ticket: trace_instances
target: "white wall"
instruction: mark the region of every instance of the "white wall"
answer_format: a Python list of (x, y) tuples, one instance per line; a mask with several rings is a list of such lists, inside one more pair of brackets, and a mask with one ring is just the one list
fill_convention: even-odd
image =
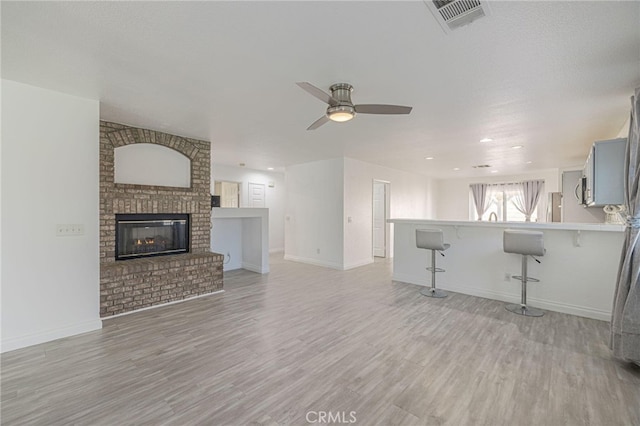
[[(344, 267), (346, 269), (373, 262), (372, 251), (372, 209), (373, 179), (390, 182), (390, 211), (389, 218), (420, 218), (429, 219), (435, 217), (435, 188), (432, 180), (424, 176), (384, 167), (345, 157), (344, 184), (344, 227), (345, 231), (344, 240)], [(389, 257), (393, 257), (393, 227), (389, 226)], [(348, 222), (349, 217), (353, 220)]]
[(617, 138), (623, 138), (621, 137), (627, 138), (629, 137), (630, 119), (630, 115), (629, 115), (626, 121), (621, 128), (616, 137)]
[(286, 168), (285, 179), (287, 189), (285, 207), (285, 259), (300, 261), (343, 270), (343, 257), (344, 177), (344, 158), (339, 158), (295, 165)]
[(473, 183), (497, 183), (516, 182), (525, 180), (544, 179), (545, 183), (545, 193), (542, 194), (540, 207), (541, 219), (546, 219), (546, 211), (545, 207), (548, 193), (561, 191), (560, 174), (558, 169), (550, 169), (524, 174), (505, 176), (490, 176), (440, 180), (436, 182), (437, 188), (437, 219), (442, 220), (462, 220), (466, 221), (470, 220), (470, 196), (469, 185)]
[[(2, 79), (2, 273), (1, 277), (2, 299), (2, 352), (101, 328), (99, 313), (99, 103), (95, 100), (84, 99)], [(57, 237), (56, 224), (84, 224), (84, 235)]]
[(224, 254), (224, 258), (223, 271), (228, 271), (242, 268), (242, 219), (238, 218), (234, 219), (223, 219), (223, 221), (217, 220), (212, 215), (211, 244), (211, 251), (217, 253)]
[[(275, 172), (267, 172), (239, 167), (212, 164), (211, 169), (211, 192), (213, 195), (213, 189), (214, 181), (219, 180), (237, 182), (241, 183), (240, 207), (248, 207), (248, 183), (259, 183), (265, 185), (265, 205), (269, 210), (269, 230), (270, 252), (284, 251), (285, 242), (284, 231), (285, 189), (285, 183), (284, 174)], [(215, 157), (215, 148), (211, 155)], [(271, 181), (275, 186), (269, 187)]]
[[(379, 166), (348, 158), (340, 158), (308, 163), (287, 167), (286, 176), (287, 194), (285, 216), (285, 258), (340, 269), (349, 269), (373, 262), (372, 249), (372, 196), (374, 179), (390, 182), (390, 218), (407, 217), (433, 218), (435, 211), (433, 180), (423, 176)], [(390, 256), (393, 256), (393, 234), (390, 228)]]

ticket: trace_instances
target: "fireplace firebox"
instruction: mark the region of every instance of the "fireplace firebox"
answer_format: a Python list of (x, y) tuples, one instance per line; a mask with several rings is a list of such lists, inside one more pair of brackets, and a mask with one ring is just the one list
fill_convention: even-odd
[(155, 256), (170, 255), (189, 252), (189, 214), (116, 214), (116, 260), (124, 260)]

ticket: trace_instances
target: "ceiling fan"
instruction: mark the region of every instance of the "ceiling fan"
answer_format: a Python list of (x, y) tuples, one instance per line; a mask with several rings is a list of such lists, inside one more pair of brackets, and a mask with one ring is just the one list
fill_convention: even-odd
[(354, 105), (351, 99), (351, 93), (353, 88), (350, 84), (344, 83), (333, 84), (329, 89), (331, 94), (327, 93), (313, 85), (307, 82), (298, 82), (297, 85), (315, 97), (329, 105), (324, 116), (320, 118), (310, 125), (306, 130), (314, 130), (321, 126), (329, 121), (343, 122), (351, 120), (357, 113), (366, 114), (410, 114), (412, 107), (392, 105), (376, 104), (370, 104)]

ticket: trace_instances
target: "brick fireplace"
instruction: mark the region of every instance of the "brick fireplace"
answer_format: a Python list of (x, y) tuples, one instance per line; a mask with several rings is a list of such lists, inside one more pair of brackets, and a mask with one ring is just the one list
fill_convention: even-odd
[[(203, 141), (171, 135), (160, 132), (101, 121), (100, 130), (100, 317), (106, 317), (152, 306), (189, 298), (222, 290), (222, 255), (210, 252), (210, 142)], [(154, 257), (144, 257), (127, 260), (116, 260), (116, 215), (155, 215), (159, 214), (188, 214), (190, 224), (188, 252)], [(176, 150), (191, 160), (191, 188), (114, 183), (114, 150), (119, 147), (137, 143), (148, 143), (161, 145)]]

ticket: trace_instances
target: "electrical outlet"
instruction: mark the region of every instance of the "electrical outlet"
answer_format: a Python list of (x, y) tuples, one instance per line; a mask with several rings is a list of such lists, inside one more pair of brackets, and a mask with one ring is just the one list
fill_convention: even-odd
[(507, 272), (505, 272), (504, 275), (504, 281), (509, 282), (511, 279), (511, 275)]
[(320, 248), (317, 248), (317, 254), (320, 254)]

